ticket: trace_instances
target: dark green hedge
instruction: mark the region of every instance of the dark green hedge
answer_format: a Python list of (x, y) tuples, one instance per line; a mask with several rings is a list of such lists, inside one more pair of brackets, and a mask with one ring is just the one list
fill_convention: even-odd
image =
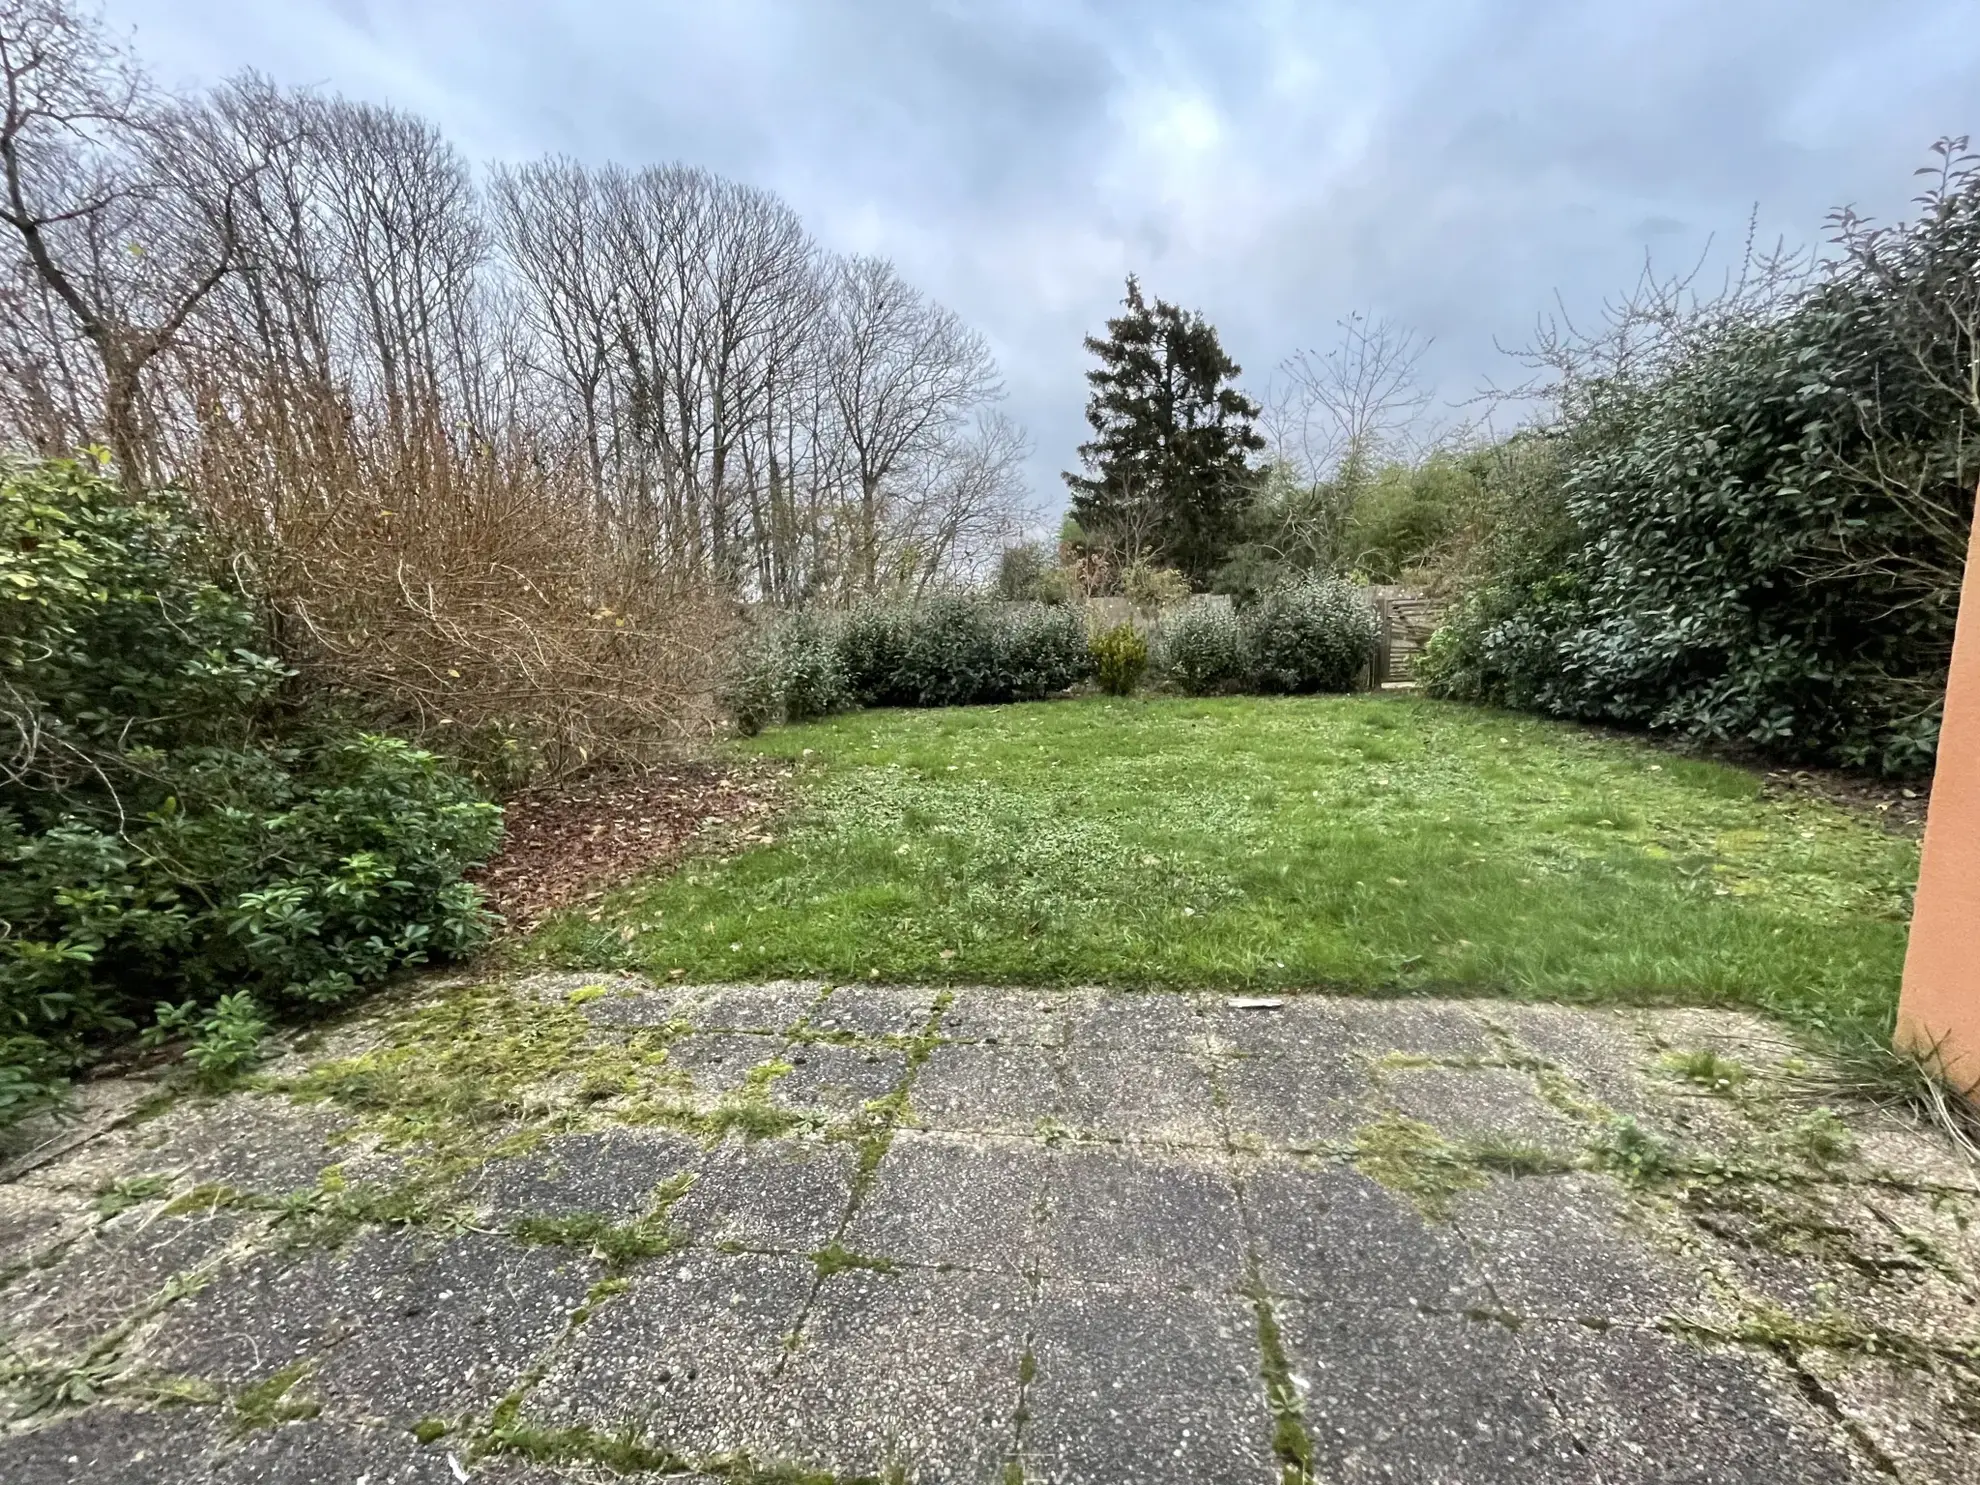
[(257, 617), (241, 596), (207, 578), (190, 524), (165, 500), (130, 500), (85, 463), (48, 461), (0, 465), (0, 948), (0, 1120), (43, 1102), (96, 1043), (158, 1020), (195, 1032), (210, 1070), (247, 1057), (265, 1015), (286, 1005), (335, 1003), (401, 965), (467, 950), (487, 935), (489, 918), (460, 872), (493, 850), (501, 814), (431, 755), (393, 738), (325, 727), (277, 700), (288, 671), (261, 651)]

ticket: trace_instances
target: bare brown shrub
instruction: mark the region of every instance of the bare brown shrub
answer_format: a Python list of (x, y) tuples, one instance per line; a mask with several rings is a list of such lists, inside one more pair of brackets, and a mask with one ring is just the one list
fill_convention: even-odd
[[(293, 448), (264, 423), (271, 409), (294, 414), (294, 401), (265, 394), (240, 400), (238, 415), (203, 418), (190, 488), (279, 626), (282, 649), (320, 680), (390, 712), (395, 723), (474, 752), (507, 749), (512, 768), (561, 775), (595, 762), (643, 762), (716, 723), (712, 699), (720, 658), (737, 621), (735, 602), (707, 580), (667, 570), (650, 545), (611, 540), (595, 529), (588, 485), (568, 454), (542, 448), (521, 431), (490, 439), (453, 436), (431, 414), (418, 417), (405, 441), (346, 430)], [(332, 407), (311, 414), (321, 435), (340, 419)]]

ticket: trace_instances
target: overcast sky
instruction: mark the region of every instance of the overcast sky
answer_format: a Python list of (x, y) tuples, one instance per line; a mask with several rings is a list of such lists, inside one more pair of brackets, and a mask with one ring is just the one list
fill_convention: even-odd
[(477, 163), (556, 153), (635, 164), (681, 160), (782, 192), (829, 248), (884, 254), (991, 338), (1009, 390), (1008, 409), (1032, 434), (1035, 493), (1052, 505), (1083, 429), (1082, 336), (1105, 320), (1130, 270), (1153, 292), (1208, 314), (1256, 390), (1287, 353), (1331, 343), (1339, 317), (1357, 310), (1390, 316), (1435, 339), (1429, 366), (1441, 397), (1454, 402), (1508, 367), (1493, 345), (1523, 340), (1556, 293), (1582, 313), (1634, 277), (1646, 248), (1673, 267), (1693, 261), (1710, 238), (1737, 244), (1756, 205), (1764, 233), (1810, 242), (1839, 203), (1885, 218), (1902, 212), (1935, 137), (1980, 131), (1980, 32), (1973, 0), (1344, 0), (1329, 3), (1025, 0), (565, 0), (108, 0), (108, 16), (168, 84), (209, 83), (244, 67), (428, 115)]

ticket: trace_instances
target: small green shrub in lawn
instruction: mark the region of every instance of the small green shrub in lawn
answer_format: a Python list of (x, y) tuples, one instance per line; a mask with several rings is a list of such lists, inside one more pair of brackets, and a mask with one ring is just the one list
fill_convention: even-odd
[(962, 595), (941, 595), (913, 605), (904, 614), (899, 687), (914, 706), (931, 707), (963, 705), (1008, 699), (1003, 674), (1003, 638), (997, 610), (986, 600)]
[(851, 704), (862, 707), (913, 705), (915, 701), (906, 688), (904, 666), (910, 610), (907, 605), (870, 601), (856, 606), (840, 618), (837, 633), (837, 651)]
[(0, 1123), (42, 1102), (94, 1041), (154, 1017), (196, 1038), (202, 1070), (218, 1074), (244, 1063), (277, 1005), (336, 1002), (401, 965), (471, 949), (489, 930), (479, 893), (459, 876), (495, 846), (501, 813), (435, 757), (401, 740), (340, 730), (274, 734), (272, 698), (288, 672), (255, 649), (260, 625), (244, 599), (204, 577), (193, 528), (166, 500), (131, 500), (83, 463), (44, 461), (0, 465), (0, 717), (8, 740), (0, 775)]
[(1227, 607), (1202, 602), (1182, 609), (1166, 621), (1160, 636), (1161, 667), (1169, 681), (1181, 692), (1192, 695), (1209, 695), (1239, 687), (1245, 676), (1244, 650), (1236, 617)]
[(1101, 689), (1110, 695), (1123, 696), (1131, 694), (1139, 684), (1148, 666), (1149, 652), (1146, 640), (1132, 625), (1122, 624), (1104, 631), (1094, 637), (1091, 644), (1096, 676)]
[(1027, 607), (1006, 618), (1003, 639), (1004, 689), (1012, 701), (1038, 700), (1078, 685), (1092, 674), (1093, 663), (1084, 626), (1078, 615), (1066, 608), (1041, 605)]
[(1368, 661), (1376, 636), (1376, 620), (1358, 590), (1338, 579), (1309, 578), (1267, 590), (1239, 615), (1239, 627), (1250, 684), (1260, 692), (1302, 694), (1351, 690)]

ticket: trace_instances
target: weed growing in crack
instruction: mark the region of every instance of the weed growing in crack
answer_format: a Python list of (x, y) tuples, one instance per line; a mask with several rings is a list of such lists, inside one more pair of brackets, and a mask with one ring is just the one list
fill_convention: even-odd
[(106, 1220), (129, 1208), (164, 1195), (171, 1189), (173, 1178), (162, 1174), (149, 1174), (122, 1178), (107, 1184), (99, 1189), (93, 1208), (97, 1216)]
[[(556, 1217), (532, 1216), (521, 1218), (508, 1229), (516, 1241), (535, 1246), (559, 1246), (587, 1251), (616, 1275), (644, 1259), (662, 1256), (688, 1245), (688, 1235), (671, 1224), (671, 1209), (693, 1184), (693, 1172), (684, 1172), (655, 1187), (649, 1197), (648, 1212), (628, 1222), (617, 1222), (599, 1214), (583, 1213)], [(577, 1319), (586, 1318), (594, 1302), (605, 1296), (595, 1285)]]
[(1298, 1381), (1293, 1375), (1272, 1304), (1261, 1294), (1254, 1295), (1261, 1359), (1261, 1373), (1266, 1383), (1267, 1403), (1273, 1419), (1273, 1450), (1281, 1465), (1281, 1485), (1307, 1485), (1312, 1479), (1313, 1447), (1304, 1422), (1304, 1400)]
[(1780, 1142), (1786, 1152), (1819, 1168), (1828, 1168), (1845, 1162), (1856, 1153), (1856, 1139), (1846, 1124), (1832, 1109), (1818, 1108), (1795, 1120), (1783, 1134)]
[(1709, 1049), (1698, 1049), (1693, 1051), (1668, 1053), (1662, 1060), (1663, 1067), (1671, 1073), (1715, 1094), (1726, 1096), (1733, 1094), (1752, 1077), (1751, 1070), (1735, 1059), (1724, 1057)]
[(578, 1214), (559, 1217), (528, 1217), (519, 1220), (508, 1230), (517, 1241), (531, 1246), (557, 1246), (585, 1250), (616, 1273), (646, 1258), (662, 1256), (685, 1246), (688, 1239), (664, 1218), (649, 1216), (618, 1224), (596, 1214)]
[(1480, 1169), (1512, 1176), (1533, 1176), (1565, 1173), (1575, 1167), (1572, 1160), (1542, 1146), (1494, 1135), (1484, 1135), (1469, 1141), (1461, 1150), (1461, 1156)]
[(1632, 1115), (1614, 1116), (1587, 1147), (1596, 1164), (1634, 1184), (1643, 1185), (1671, 1179), (1686, 1169), (1671, 1144), (1641, 1127)]
[(317, 1417), (322, 1404), (314, 1398), (296, 1395), (296, 1389), (312, 1375), (313, 1363), (300, 1361), (286, 1366), (262, 1381), (246, 1387), (236, 1395), (232, 1406), (231, 1431), (237, 1439), (252, 1432), (274, 1428), (283, 1423)]

